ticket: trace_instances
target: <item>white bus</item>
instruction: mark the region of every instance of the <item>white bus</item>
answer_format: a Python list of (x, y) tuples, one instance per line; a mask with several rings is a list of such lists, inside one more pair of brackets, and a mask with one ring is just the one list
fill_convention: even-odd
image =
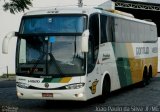
[(158, 50), (157, 37), (157, 29), (154, 23), (136, 19), (130, 15), (124, 14), (117, 14), (117, 11), (109, 11), (93, 8), (57, 8), (53, 9), (48, 9), (26, 13), (22, 18), (21, 24), (18, 32), (13, 32), (9, 34), (4, 38), (3, 47), (3, 52), (7, 54), (9, 41), (12, 37), (17, 36), (16, 63), (16, 80), (17, 96), (21, 99), (32, 99), (55, 100), (71, 100), (84, 101), (99, 96), (103, 99), (112, 91), (122, 88), (126, 86), (140, 82), (143, 85), (149, 84), (151, 78), (157, 75)]

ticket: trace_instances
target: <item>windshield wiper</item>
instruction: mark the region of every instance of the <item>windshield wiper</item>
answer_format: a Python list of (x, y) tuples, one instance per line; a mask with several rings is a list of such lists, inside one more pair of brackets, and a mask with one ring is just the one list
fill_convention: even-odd
[(48, 53), (51, 59), (51, 62), (52, 60), (55, 65), (58, 71), (61, 75), (64, 75), (60, 67), (56, 61), (54, 55), (53, 57), (52, 53)]
[(74, 46), (74, 58), (76, 57), (77, 47), (76, 49), (77, 46), (76, 41), (76, 37), (75, 35)]
[[(54, 57), (51, 53), (48, 53), (51, 58), (51, 59), (54, 63), (58, 71), (61, 75), (64, 75), (61, 69), (57, 63)], [(43, 59), (46, 54), (42, 54), (44, 55), (40, 56), (32, 68), (30, 72), (31, 75), (37, 67), (37, 66), (42, 59)]]

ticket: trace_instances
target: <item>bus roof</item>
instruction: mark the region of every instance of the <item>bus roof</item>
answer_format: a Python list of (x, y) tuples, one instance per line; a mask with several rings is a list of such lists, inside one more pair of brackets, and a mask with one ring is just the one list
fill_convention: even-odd
[(41, 10), (33, 11), (25, 13), (24, 17), (25, 16), (37, 15), (41, 15), (56, 14), (82, 14), (91, 15), (89, 14), (98, 12), (100, 13), (101, 11), (97, 9), (93, 8), (86, 8), (72, 7), (65, 8), (59, 7), (55, 8), (45, 9)]
[(81, 7), (67, 7), (69, 8), (55, 7), (57, 8), (43, 9), (44, 10), (31, 11), (24, 14), (24, 16), (29, 16), (42, 15), (63, 14), (83, 14), (90, 15), (94, 13), (99, 13), (107, 15), (114, 17), (126, 19), (131, 20), (137, 22), (143, 23), (145, 24), (156, 25), (155, 23), (147, 21), (134, 18), (135, 17), (130, 14), (129, 13), (127, 17), (127, 13), (126, 15), (122, 12), (122, 14), (120, 14), (121, 12), (119, 11), (115, 11), (105, 10), (97, 8), (93, 8)]

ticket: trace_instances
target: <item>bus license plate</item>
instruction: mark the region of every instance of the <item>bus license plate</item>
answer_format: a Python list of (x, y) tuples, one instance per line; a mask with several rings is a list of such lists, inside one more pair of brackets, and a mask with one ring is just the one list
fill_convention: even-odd
[(53, 93), (42, 93), (42, 97), (53, 97)]

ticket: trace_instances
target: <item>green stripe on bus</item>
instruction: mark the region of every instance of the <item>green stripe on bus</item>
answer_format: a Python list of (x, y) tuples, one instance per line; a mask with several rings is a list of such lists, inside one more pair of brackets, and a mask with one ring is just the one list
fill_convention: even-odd
[(53, 83), (59, 83), (60, 82), (62, 78), (54, 78), (50, 81)]
[(44, 78), (42, 82), (43, 83), (67, 83), (73, 78), (71, 77), (64, 77), (62, 78)]
[(52, 78), (44, 78), (42, 82), (43, 83), (48, 83), (52, 81)]
[(45, 79), (41, 82), (44, 83), (58, 83), (63, 79), (61, 78), (43, 78)]
[(132, 84), (132, 81), (130, 67), (129, 60), (126, 45), (125, 47), (125, 43), (112, 43), (113, 49), (115, 54), (117, 67), (119, 79), (120, 81), (121, 87), (126, 87), (124, 86), (128, 85)]

